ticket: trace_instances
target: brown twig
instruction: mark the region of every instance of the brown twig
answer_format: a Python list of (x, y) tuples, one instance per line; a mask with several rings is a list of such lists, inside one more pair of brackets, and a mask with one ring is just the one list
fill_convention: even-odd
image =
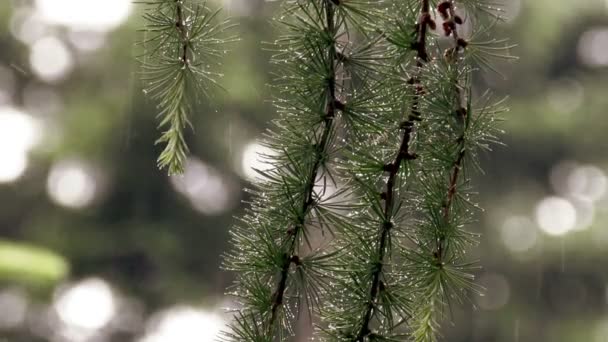
[(181, 0), (175, 0), (176, 6), (176, 20), (175, 24), (176, 28), (179, 32), (182, 45), (181, 48), (181, 60), (184, 65), (189, 65), (188, 55), (189, 51), (189, 40), (188, 36), (189, 36), (188, 30), (184, 21), (184, 9)]
[[(302, 216), (299, 222), (287, 230), (290, 239), (287, 251), (284, 255), (284, 259), (276, 289), (272, 295), (271, 315), (268, 322), (267, 331), (268, 336), (271, 336), (274, 324), (277, 318), (279, 309), (283, 303), (289, 275), (289, 269), (291, 264), (300, 265), (300, 259), (297, 253), (296, 247), (299, 236), (305, 226), (306, 221), (305, 217), (315, 203), (314, 196), (314, 188), (325, 153), (327, 151), (334, 125), (336, 110), (344, 110), (344, 105), (338, 99), (336, 95), (336, 73), (335, 69), (339, 57), (335, 44), (331, 44), (329, 51), (330, 67), (328, 84), (326, 90), (328, 94), (326, 106), (326, 110), (323, 122), (323, 130), (320, 141), (316, 146), (315, 159), (308, 178), (306, 186), (304, 199), (302, 205)], [(326, 24), (326, 31), (330, 36), (334, 35), (336, 29), (335, 24), (335, 8), (337, 0), (325, 0)]]
[[(400, 146), (394, 160), (391, 164), (385, 165), (384, 170), (389, 173), (385, 189), (381, 196), (384, 201), (383, 220), (378, 240), (378, 245), (379, 261), (374, 270), (372, 277), (372, 282), (369, 295), (369, 301), (363, 318), (363, 322), (359, 331), (354, 341), (363, 342), (365, 337), (372, 333), (370, 325), (380, 290), (385, 286), (381, 279), (388, 240), (390, 231), (393, 227), (393, 209), (395, 202), (395, 185), (402, 163), (407, 160), (412, 160), (418, 157), (410, 151), (410, 145), (415, 122), (421, 120), (421, 114), (419, 110), (419, 97), (423, 91), (416, 76), (407, 82), (415, 86), (415, 96), (412, 103), (411, 112), (407, 120), (402, 123), (400, 127), (403, 131)], [(422, 68), (429, 59), (426, 47), (427, 41), (427, 30), (434, 25), (430, 16), (430, 5), (429, 0), (422, 0), (422, 4), (420, 16), (417, 25), (417, 39), (413, 47), (417, 52), (417, 67)]]
[[(463, 126), (461, 135), (457, 139), (458, 153), (451, 169), (449, 182), (445, 200), (444, 199), (442, 217), (444, 222), (448, 222), (450, 218), (451, 210), (457, 191), (458, 182), (461, 172), (466, 154), (465, 144), (466, 126), (467, 117), (469, 114), (462, 104), (462, 95), (460, 92), (460, 86), (457, 82), (454, 86), (456, 90), (458, 102), (455, 114)], [(458, 28), (463, 22), (456, 12), (454, 0), (449, 0), (440, 4), (439, 11), (446, 20), (444, 27), (447, 35), (452, 35), (454, 42), (454, 46), (446, 50), (445, 57), (450, 62), (455, 63), (460, 52), (465, 49), (467, 45), (465, 40), (459, 36)], [(441, 266), (445, 255), (445, 237), (441, 236), (437, 242), (437, 248), (435, 254), (438, 264)], [(445, 6), (444, 10), (440, 6)]]

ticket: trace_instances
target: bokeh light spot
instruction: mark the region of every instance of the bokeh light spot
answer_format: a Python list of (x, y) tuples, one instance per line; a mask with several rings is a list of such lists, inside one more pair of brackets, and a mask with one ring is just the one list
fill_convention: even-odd
[(210, 342), (218, 340), (219, 334), (225, 323), (219, 315), (213, 313), (187, 306), (177, 306), (161, 312), (157, 314), (151, 319), (146, 336), (138, 342)]
[(567, 185), (571, 195), (594, 201), (601, 199), (606, 193), (608, 185), (608, 181), (605, 173), (598, 167), (591, 165), (583, 165), (572, 171), (567, 179)]
[(12, 149), (28, 150), (35, 146), (40, 141), (41, 135), (41, 131), (39, 125), (33, 117), (15, 108), (9, 107), (0, 107), (0, 149), (4, 146), (8, 146)]
[(2, 158), (2, 166), (0, 166), (0, 183), (9, 183), (17, 180), (25, 171), (27, 167), (28, 162), (27, 157), (25, 153), (21, 151), (16, 151), (13, 153), (4, 153), (0, 152), (0, 158)]
[(215, 215), (220, 214), (231, 208), (234, 201), (233, 186), (230, 185), (229, 181), (214, 168), (195, 158), (189, 158), (187, 162), (183, 175), (170, 177), (171, 182), (176, 191), (188, 198), (193, 208), (202, 213), (210, 215)]
[(49, 28), (44, 22), (39, 13), (29, 7), (22, 7), (16, 9), (11, 18), (10, 29), (13, 36), (22, 42), (28, 45), (32, 44), (37, 40), (48, 34)]
[(563, 235), (575, 227), (577, 217), (575, 207), (566, 199), (558, 197), (548, 197), (540, 201), (536, 208), (536, 220), (541, 230), (549, 235), (556, 236)]
[(11, 107), (0, 107), (0, 161), (0, 183), (12, 182), (18, 179), (22, 175), (26, 168), (28, 163), (27, 156), (28, 151), (38, 143), (40, 139), (40, 128), (36, 120), (31, 116)]
[(57, 314), (63, 323), (69, 328), (80, 329), (93, 332), (103, 327), (110, 322), (116, 313), (116, 305), (114, 296), (110, 285), (104, 280), (97, 278), (89, 278), (73, 285), (64, 290), (59, 292), (56, 296), (53, 306)]
[(266, 171), (272, 168), (272, 166), (267, 159), (274, 154), (273, 150), (256, 142), (253, 142), (245, 146), (242, 156), (242, 170), (245, 175), (250, 179), (254, 179), (263, 177), (254, 169), (261, 171)]
[(73, 66), (73, 59), (71, 53), (62, 41), (54, 37), (46, 37), (38, 40), (34, 43), (31, 49), (30, 59), (30, 63), (33, 70), (42, 80), (49, 82), (55, 82), (64, 79)]
[(573, 197), (569, 199), (576, 211), (576, 223), (572, 230), (575, 231), (582, 231), (587, 229), (592, 226), (595, 216), (595, 206), (593, 202), (587, 198), (579, 197)]
[(608, 27), (597, 27), (588, 30), (581, 35), (578, 45), (578, 55), (582, 63), (592, 67), (599, 67), (608, 66)]
[(120, 0), (36, 0), (36, 5), (45, 20), (53, 24), (64, 25), (74, 29), (85, 29), (99, 31), (107, 31), (116, 27), (126, 20), (131, 10), (132, 1)]
[(47, 182), (47, 191), (51, 199), (59, 205), (71, 208), (80, 208), (88, 206), (95, 198), (98, 188), (98, 181), (93, 168), (89, 165), (82, 161), (69, 159), (60, 161), (53, 165), (49, 174)]

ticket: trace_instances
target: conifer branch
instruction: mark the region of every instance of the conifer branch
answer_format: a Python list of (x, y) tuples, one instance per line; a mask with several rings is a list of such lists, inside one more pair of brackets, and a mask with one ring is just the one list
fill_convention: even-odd
[[(456, 140), (457, 148), (457, 155), (454, 161), (450, 174), (446, 197), (444, 201), (443, 220), (448, 223), (450, 217), (450, 213), (457, 190), (458, 182), (466, 153), (466, 146), (465, 142), (466, 136), (467, 109), (463, 106), (462, 101), (461, 85), (459, 83), (460, 79), (456, 78), (453, 85), (455, 96), (455, 110), (454, 114), (462, 125), (462, 132)], [(456, 13), (454, 0), (448, 0), (438, 6), (447, 6), (447, 16), (444, 25), (445, 34), (452, 36), (454, 43), (452, 47), (447, 49), (444, 55), (448, 62), (453, 64), (457, 67), (459, 53), (466, 48), (466, 42), (459, 35), (458, 30), (458, 26), (463, 24), (462, 20)], [(437, 243), (436, 256), (438, 264), (443, 263), (445, 237), (441, 236)]]
[[(422, 119), (421, 98), (425, 93), (420, 77), (430, 59), (427, 48), (427, 33), (436, 26), (430, 15), (430, 1), (414, 0), (400, 4), (395, 14), (396, 19), (379, 31), (389, 44), (390, 57), (395, 64), (389, 63), (385, 66), (389, 72), (379, 72), (386, 79), (375, 85), (376, 91), (387, 95), (377, 101), (379, 117), (374, 125), (354, 139), (361, 142), (354, 145), (344, 168), (349, 170), (359, 186), (358, 192), (362, 194), (361, 210), (352, 214), (353, 227), (348, 227), (339, 235), (337, 247), (349, 251), (338, 259), (339, 268), (329, 275), (336, 284), (327, 296), (331, 309), (324, 312), (324, 320), (330, 325), (322, 330), (329, 341), (345, 341), (362, 342), (381, 340), (396, 341), (408, 338), (403, 329), (412, 313), (410, 303), (414, 290), (406, 280), (406, 269), (395, 263), (406, 248), (404, 241), (407, 227), (417, 221), (415, 213), (418, 197), (408, 190), (416, 180), (413, 171), (416, 163), (407, 163), (418, 158), (413, 149), (415, 127)], [(386, 102), (390, 103), (389, 108), (382, 108)], [(404, 73), (394, 73), (395, 69)]]
[[(250, 207), (232, 232), (233, 249), (226, 257), (226, 268), (239, 273), (232, 291), (240, 306), (223, 340), (231, 342), (271, 342), (287, 340), (295, 334), (293, 325), (304, 307), (321, 317), (315, 337), (328, 342), (414, 341), (419, 342), (437, 341), (441, 317), (453, 298), (460, 301), (474, 285), (463, 251), (476, 240), (474, 235), (463, 229), (472, 219), (465, 166), (476, 165), (476, 151), (498, 141), (494, 125), (501, 106), (488, 105), (484, 94), (480, 108), (472, 101), (471, 78), (474, 61), (487, 62), (494, 49), (462, 38), (457, 30), (462, 23), (452, 1), (413, 0), (391, 3), (397, 10), (391, 18), (378, 20), (390, 12), (375, 9), (387, 5), (385, 1), (351, 0), (285, 0), (278, 21), (283, 36), (274, 43), (278, 99), (274, 102), (280, 115), (262, 143), (274, 152), (259, 157), (271, 165), (254, 185)], [(446, 51), (433, 50), (436, 27), (431, 6), (436, 6), (445, 23), (442, 30), (455, 41)], [(336, 235), (330, 246), (310, 242), (313, 228)], [(489, 9), (476, 0), (460, 0), (467, 9)], [(338, 189), (328, 196), (328, 182)], [(485, 49), (491, 52), (484, 57), (477, 55)]]
[(212, 66), (218, 67), (217, 59), (225, 53), (223, 45), (235, 39), (231, 37), (222, 38), (229, 27), (227, 21), (218, 20), (219, 10), (213, 11), (208, 8), (205, 3), (197, 0), (150, 0), (136, 2), (147, 6), (143, 17), (146, 23), (144, 29), (146, 36), (141, 44), (145, 50), (139, 60), (142, 65), (142, 79), (145, 83), (144, 93), (156, 101), (160, 119), (159, 127), (164, 130), (156, 143), (166, 145), (157, 160), (159, 168), (167, 168), (170, 175), (182, 173), (187, 155), (189, 151), (183, 130), (190, 124), (189, 119), (194, 102), (210, 96), (210, 87), (216, 85), (216, 78), (222, 75), (211, 70)]
[[(361, 342), (372, 332), (370, 325), (373, 313), (377, 305), (378, 292), (382, 284), (381, 277), (385, 260), (385, 255), (390, 232), (394, 225), (393, 220), (396, 191), (395, 185), (403, 163), (408, 160), (413, 160), (418, 157), (410, 151), (410, 144), (416, 121), (421, 121), (421, 114), (419, 108), (419, 97), (423, 91), (417, 76), (413, 76), (408, 82), (414, 86), (414, 96), (412, 102), (410, 114), (407, 120), (401, 123), (400, 128), (403, 132), (400, 145), (393, 162), (387, 165), (385, 169), (388, 173), (385, 189), (380, 196), (384, 200), (383, 223), (380, 228), (379, 240), (377, 246), (379, 258), (378, 265), (374, 268), (367, 307), (365, 311), (360, 329), (354, 341)], [(430, 16), (430, 5), (429, 0), (421, 0), (420, 16), (416, 28), (416, 40), (412, 47), (417, 53), (416, 63), (419, 73), (428, 59), (426, 36), (428, 29), (435, 25)]]
[[(284, 36), (275, 43), (277, 50), (274, 60), (282, 71), (277, 81), (277, 88), (281, 96), (275, 103), (282, 116), (276, 122), (279, 132), (269, 132), (265, 144), (277, 153), (272, 156), (263, 156), (274, 166), (270, 171), (259, 172), (262, 178), (256, 185), (251, 211), (246, 217), (247, 227), (235, 227), (233, 232), (235, 251), (226, 257), (226, 268), (241, 272), (233, 293), (243, 304), (230, 331), (225, 334), (226, 341), (281, 341), (294, 333), (292, 329), (293, 321), (305, 302), (309, 309), (314, 307), (326, 283), (322, 271), (328, 268), (335, 253), (315, 249), (309, 241), (310, 229), (317, 228), (330, 230), (344, 220), (341, 211), (346, 207), (335, 202), (335, 198), (344, 192), (340, 189), (333, 195), (326, 195), (328, 182), (336, 183), (327, 164), (338, 146), (336, 135), (341, 117), (349, 117), (346, 121), (357, 122), (362, 115), (361, 102), (346, 103), (343, 98), (347, 97), (345, 87), (338, 84), (339, 65), (358, 64), (357, 55), (352, 51), (347, 52), (346, 47), (350, 42), (338, 42), (340, 36), (348, 37), (345, 23), (348, 19), (341, 1), (329, 0), (295, 0), (285, 2), (280, 21)], [(250, 285), (256, 281), (260, 287), (252, 291)]]
[[(444, 54), (447, 70), (443, 70), (446, 74), (446, 86), (448, 90), (446, 108), (452, 108), (453, 114), (457, 122), (455, 131), (457, 136), (455, 149), (447, 151), (445, 158), (452, 164), (448, 168), (448, 183), (444, 195), (437, 197), (442, 202), (429, 206), (430, 217), (437, 216), (433, 211), (441, 208), (441, 214), (436, 226), (435, 244), (430, 261), (431, 268), (421, 280), (421, 297), (422, 301), (413, 324), (413, 334), (415, 342), (428, 342), (436, 340), (439, 326), (437, 312), (441, 312), (446, 299), (454, 294), (448, 292), (451, 281), (464, 285), (470, 280), (468, 275), (454, 272), (457, 276), (450, 279), (450, 267), (453, 267), (452, 262), (458, 259), (460, 251), (453, 251), (451, 257), (446, 254), (447, 243), (451, 243), (449, 235), (451, 213), (466, 152), (467, 111), (462, 104), (461, 82), (460, 77), (450, 74), (452, 69), (458, 71), (460, 67), (459, 52), (467, 46), (459, 36), (458, 26), (462, 24), (462, 19), (456, 15), (454, 0), (447, 0), (438, 4), (437, 10), (444, 20), (443, 29), (446, 36), (451, 36), (454, 41), (454, 46), (447, 48)], [(438, 170), (438, 178), (429, 180), (435, 183), (436, 189), (440, 194), (443, 170)], [(452, 151), (456, 152), (456, 156), (450, 156)], [(451, 142), (445, 141), (446, 146), (450, 146)], [(461, 133), (456, 132), (461, 129)]]
[[(436, 60), (425, 80), (435, 96), (425, 98), (427, 110), (435, 117), (423, 134), (427, 140), (438, 146), (428, 150), (425, 157), (437, 164), (435, 170), (427, 170), (428, 175), (422, 178), (422, 191), (426, 193), (423, 205), (425, 220), (417, 229), (417, 235), (414, 239), (418, 249), (408, 252), (407, 256), (413, 264), (411, 273), (419, 290), (417, 306), (412, 323), (412, 335), (416, 342), (437, 341), (440, 319), (445, 308), (450, 306), (452, 300), (462, 301), (468, 290), (479, 291), (469, 271), (472, 265), (463, 261), (466, 247), (476, 242), (473, 234), (464, 231), (463, 226), (471, 221), (471, 214), (466, 208), (471, 202), (465, 187), (468, 181), (465, 172), (465, 163), (475, 163), (475, 150), (487, 146), (485, 140), (494, 140), (496, 116), (498, 112), (485, 105), (479, 110), (474, 109), (470, 79), (473, 69), (471, 62), (476, 59), (467, 54), (468, 42), (459, 35), (459, 28), (463, 20), (457, 13), (455, 0), (447, 0), (437, 4), (437, 11), (444, 21), (443, 28), (445, 35), (452, 37), (453, 45), (445, 50), (443, 57)], [(490, 139), (480, 138), (486, 134)]]
[[(330, 135), (334, 128), (336, 105), (339, 101), (336, 97), (336, 86), (335, 63), (337, 56), (336, 48), (335, 44), (330, 44), (328, 47), (329, 72), (328, 70), (327, 90), (328, 94), (326, 106), (326, 111), (322, 126), (322, 137), (320, 142), (316, 148), (318, 152), (315, 153), (314, 162), (310, 170), (310, 174), (306, 187), (301, 213), (309, 213), (309, 207), (314, 204), (314, 187), (318, 177), (318, 173), (322, 163), (324, 155), (328, 152), (330, 139)], [(268, 325), (271, 330), (276, 318), (276, 313), (283, 301), (282, 301), (286, 287), (287, 279), (289, 276), (289, 266), (293, 261), (297, 266), (299, 258), (297, 254), (296, 245), (301, 230), (304, 229), (305, 221), (305, 217), (303, 220), (287, 230), (292, 237), (289, 244), (289, 248), (285, 251), (287, 259), (283, 266), (275, 292), (273, 294), (273, 301), (271, 311), (271, 317)], [(334, 11), (334, 6), (340, 5), (334, 0), (325, 0), (326, 33), (330, 38), (335, 35)]]
[[(307, 215), (310, 213), (309, 207), (315, 204), (314, 189), (318, 176), (319, 170), (322, 166), (323, 160), (329, 149), (331, 133), (335, 130), (334, 124), (335, 120), (336, 104), (340, 102), (336, 97), (336, 85), (335, 62), (337, 58), (336, 45), (333, 43), (328, 45), (328, 76), (326, 93), (328, 93), (326, 106), (326, 110), (322, 125), (322, 136), (320, 142), (315, 148), (314, 161), (310, 169), (310, 174), (307, 178), (301, 212)], [(276, 320), (277, 315), (277, 311), (283, 303), (283, 299), (289, 275), (289, 268), (292, 263), (299, 267), (299, 258), (297, 248), (297, 242), (303, 228), (305, 230), (306, 218), (304, 215), (301, 220), (285, 231), (291, 236), (288, 244), (288, 248), (284, 251), (285, 259), (276, 288), (272, 295), (273, 300), (271, 310), (271, 315), (268, 324), (268, 336), (272, 336), (272, 330)], [(324, 3), (326, 22), (325, 31), (328, 37), (334, 37), (336, 31), (334, 18), (335, 14), (335, 7), (339, 4), (332, 0), (325, 0)]]

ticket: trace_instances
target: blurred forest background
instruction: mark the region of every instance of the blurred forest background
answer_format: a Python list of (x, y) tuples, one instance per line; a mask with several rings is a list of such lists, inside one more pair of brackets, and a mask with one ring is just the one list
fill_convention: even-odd
[[(127, 0), (1, 0), (0, 5), (0, 277), (0, 341), (211, 342), (228, 318), (223, 309), (232, 305), (223, 294), (233, 275), (220, 271), (221, 255), (227, 248), (228, 229), (243, 207), (243, 189), (252, 175), (250, 167), (257, 164), (255, 141), (275, 115), (266, 84), (272, 81), (268, 55), (259, 42), (273, 40), (275, 33), (269, 21), (277, 3), (260, 0), (226, 0), (210, 4), (225, 7), (239, 25), (236, 29), (242, 38), (224, 60), (224, 92), (219, 94), (214, 104), (199, 105), (189, 137), (192, 153), (185, 176), (171, 179), (154, 166), (157, 153), (155, 107), (142, 96), (137, 61), (141, 8)], [(497, 35), (510, 37), (518, 46), (513, 53), (521, 58), (520, 62), (498, 66), (506, 79), (490, 73), (476, 80), (480, 88), (489, 87), (500, 95), (510, 94), (504, 146), (483, 157), (486, 174), (475, 177), (484, 211), (478, 212), (479, 223), (470, 228), (482, 234), (480, 247), (472, 251), (471, 259), (480, 259), (478, 282), (487, 289), (485, 297), (475, 297), (471, 306), (453, 308), (454, 324), (445, 326), (445, 341), (569, 341), (608, 342), (608, 117), (608, 0), (504, 0), (509, 21), (496, 27)]]

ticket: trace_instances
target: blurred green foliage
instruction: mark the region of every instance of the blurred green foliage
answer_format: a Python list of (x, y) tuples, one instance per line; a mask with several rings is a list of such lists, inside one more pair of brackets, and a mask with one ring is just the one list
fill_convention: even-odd
[(12, 281), (20, 281), (26, 284), (47, 285), (52, 285), (64, 279), (68, 272), (68, 265), (65, 259), (53, 252), (48, 250), (33, 246), (5, 241), (0, 241), (0, 279)]

